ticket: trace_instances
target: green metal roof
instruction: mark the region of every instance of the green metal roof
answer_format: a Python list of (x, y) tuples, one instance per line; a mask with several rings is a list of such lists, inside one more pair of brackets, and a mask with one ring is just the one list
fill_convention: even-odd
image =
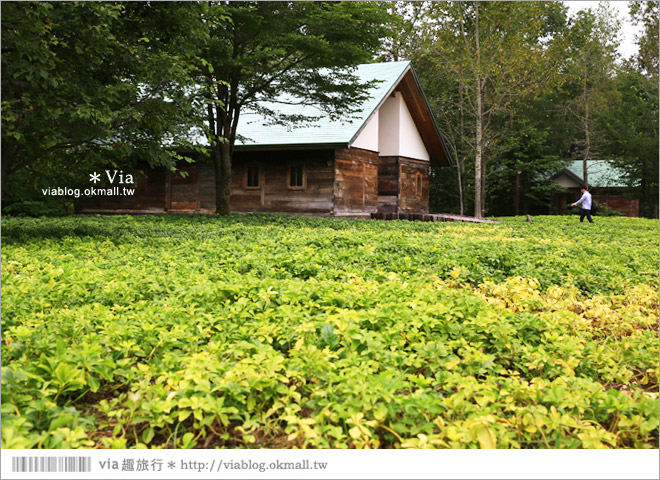
[[(622, 187), (626, 186), (624, 174), (610, 162), (606, 160), (587, 160), (587, 168), (588, 182), (591, 186), (598, 187)], [(583, 174), (583, 160), (578, 160), (570, 163), (567, 168), (582, 181), (584, 181)]]
[[(287, 146), (294, 145), (298, 146), (326, 144), (331, 145), (349, 144), (359, 130), (398, 82), (410, 65), (409, 61), (392, 62), (358, 65), (354, 73), (360, 83), (379, 80), (369, 91), (369, 99), (364, 102), (359, 110), (352, 112), (348, 118), (340, 120), (332, 120), (316, 106), (274, 102), (264, 103), (263, 106), (280, 112), (284, 115), (300, 115), (322, 118), (311, 122), (305, 122), (300, 125), (278, 125), (258, 113), (247, 109), (240, 114), (237, 131), (236, 147)], [(291, 102), (291, 98), (283, 98), (283, 102)]]

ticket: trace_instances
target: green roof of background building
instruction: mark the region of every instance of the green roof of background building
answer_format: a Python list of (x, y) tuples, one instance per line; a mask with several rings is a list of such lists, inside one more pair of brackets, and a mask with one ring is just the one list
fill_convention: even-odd
[[(621, 170), (617, 168), (608, 160), (587, 160), (587, 167), (588, 182), (591, 186), (598, 187), (622, 187), (626, 186), (624, 174)], [(570, 163), (566, 168), (583, 180), (583, 160), (578, 160)]]

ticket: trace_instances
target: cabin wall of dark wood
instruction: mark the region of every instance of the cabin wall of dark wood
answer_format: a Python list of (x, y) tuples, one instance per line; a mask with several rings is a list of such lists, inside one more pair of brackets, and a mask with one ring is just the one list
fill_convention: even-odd
[(166, 213), (215, 213), (215, 178), (213, 165), (208, 163), (178, 165), (176, 172), (167, 172), (166, 185)]
[[(358, 149), (338, 149), (332, 150), (238, 152), (234, 154), (231, 185), (230, 207), (233, 212), (272, 212), (326, 215), (366, 216), (376, 212), (427, 213), (429, 192), (428, 162), (398, 157), (379, 157), (376, 152)], [(213, 167), (209, 162), (180, 166), (176, 174), (163, 169), (136, 168), (137, 185), (133, 196), (98, 196), (81, 198), (78, 210), (83, 213), (215, 213), (215, 176)], [(298, 190), (289, 187), (289, 167), (298, 165), (304, 168), (304, 186)], [(259, 188), (248, 188), (246, 184), (246, 170), (248, 166), (259, 167)], [(417, 176), (421, 177), (421, 193), (417, 191)]]
[(127, 171), (135, 176), (136, 185), (120, 185), (120, 191), (123, 187), (135, 189), (133, 195), (124, 195), (81, 197), (78, 207), (79, 213), (213, 213), (215, 209), (215, 177), (212, 165), (204, 163), (179, 166), (176, 172), (171, 172), (163, 168), (139, 167), (132, 171)]
[(198, 172), (197, 165), (189, 165), (179, 166), (176, 172), (168, 172), (168, 188), (169, 192), (167, 210), (169, 211), (192, 212), (198, 210), (199, 206)]
[(334, 188), (334, 215), (369, 215), (378, 211), (378, 168), (379, 160), (378, 153), (360, 149), (350, 148), (352, 149), (335, 149)]
[(628, 217), (639, 217), (639, 200), (626, 198), (623, 194), (593, 194), (592, 197), (596, 203), (606, 205), (612, 209), (623, 214)]
[[(399, 157), (399, 183), (400, 187), (399, 200), (399, 212), (408, 213), (428, 213), (429, 209), (429, 163), (424, 161), (416, 160), (403, 157)], [(418, 190), (418, 177), (421, 181), (421, 191)]]
[(378, 170), (378, 195), (390, 196), (399, 194), (399, 156), (384, 156), (379, 157)]
[[(639, 201), (636, 199), (630, 199), (615, 189), (608, 190), (595, 187), (592, 191), (592, 198), (596, 204), (605, 205), (618, 212), (628, 217), (637, 217), (639, 214)], [(569, 188), (565, 191), (552, 193), (550, 205), (550, 213), (555, 215), (566, 214), (570, 208), (570, 204), (580, 198), (582, 192), (577, 188)]]
[(399, 201), (399, 156), (383, 156), (379, 157), (378, 172), (378, 213), (397, 213)]
[[(334, 177), (333, 150), (292, 150), (275, 152), (235, 152), (232, 162), (232, 173), (230, 207), (233, 212), (257, 212), (303, 213), (327, 215), (332, 213)], [(290, 189), (289, 184), (289, 170), (290, 166), (303, 166), (304, 187), (300, 189)], [(259, 167), (259, 189), (248, 188), (246, 184), (246, 167)]]
[[(134, 188), (134, 195), (107, 195), (81, 196), (76, 210), (81, 213), (162, 213), (166, 207), (167, 187), (167, 171), (163, 169), (156, 169), (144, 167), (131, 171), (125, 170), (125, 174), (133, 174), (136, 182), (134, 185), (118, 185), (123, 193), (123, 188)], [(98, 185), (97, 188), (108, 188), (112, 185)]]
[(216, 209), (215, 176), (214, 166), (210, 163), (197, 164), (198, 174), (198, 186), (199, 208), (201, 212), (208, 213), (215, 213)]

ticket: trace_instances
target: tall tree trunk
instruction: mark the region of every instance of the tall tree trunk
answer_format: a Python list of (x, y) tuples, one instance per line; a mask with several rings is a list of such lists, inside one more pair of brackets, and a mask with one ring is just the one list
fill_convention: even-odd
[(514, 211), (515, 216), (519, 216), (520, 212), (520, 171), (517, 171), (516, 174), (515, 188), (514, 203)]
[[(484, 146), (482, 148), (482, 152), (481, 159), (482, 157), (481, 178), (481, 218), (485, 217), (486, 191), (487, 170), (488, 154)], [(482, 128), (482, 142), (484, 137), (483, 126)]]
[(211, 153), (215, 177), (216, 213), (225, 215), (230, 213), (229, 202), (231, 179), (231, 146), (223, 137), (227, 120), (226, 116), (218, 105), (209, 104), (207, 107), (207, 125), (211, 140)]
[[(459, 196), (460, 216), (465, 215), (464, 187), (463, 180), (465, 176), (464, 137), (464, 80), (462, 68), (461, 67), (459, 74), (459, 136), (456, 151), (457, 149), (457, 154), (459, 190)], [(464, 21), (462, 13), (460, 16), (460, 30), (461, 38), (465, 38)]]
[(464, 190), (463, 186), (464, 168), (465, 160), (463, 156), (464, 128), (463, 82), (462, 72), (459, 81), (459, 134), (456, 159), (457, 161), (458, 179), (459, 187), (459, 195), (460, 215), (464, 215)]
[[(392, 56), (392, 61), (396, 62), (399, 61), (399, 48), (397, 34), (396, 29), (398, 28), (394, 25), (391, 25), (392, 31), (392, 48), (391, 52)], [(392, 3), (391, 7), (388, 11), (391, 17), (389, 18), (395, 18), (396, 12), (396, 6), (395, 8), (396, 3)]]
[(589, 188), (588, 177), (588, 163), (587, 161), (591, 154), (590, 150), (591, 144), (589, 118), (589, 104), (587, 90), (587, 74), (586, 61), (585, 64), (583, 83), (583, 99), (585, 111), (584, 121), (585, 139), (585, 146), (583, 154), (583, 178), (586, 188)]
[(230, 213), (231, 160), (233, 148), (233, 139), (231, 135), (232, 117), (233, 110), (227, 107), (227, 93), (226, 89), (220, 97), (224, 99), (221, 104), (215, 104), (216, 139), (213, 145), (214, 165), (216, 180), (216, 214), (226, 215)]
[(231, 151), (229, 143), (216, 143), (213, 149), (214, 161), (214, 167), (216, 178), (216, 213), (226, 215), (230, 213), (230, 203), (231, 169)]
[(481, 187), (482, 181), (483, 134), (482, 129), (483, 124), (482, 81), (480, 69), (481, 67), (481, 58), (479, 32), (479, 11), (478, 2), (474, 2), (475, 8), (475, 41), (477, 60), (476, 93), (476, 104), (477, 108), (476, 117), (476, 147), (475, 170), (475, 202), (474, 215), (478, 218), (482, 218), (483, 206), (482, 207), (483, 200), (482, 195), (483, 191)]
[(460, 215), (463, 216), (464, 214), (463, 191), (462, 184), (463, 182), (461, 169), (460, 162), (458, 159), (458, 154), (457, 156), (457, 176), (459, 191), (459, 199)]
[(481, 79), (477, 76), (477, 89), (476, 102), (477, 106), (476, 127), (476, 146), (475, 169), (475, 202), (474, 215), (478, 218), (482, 218), (482, 201), (483, 203), (482, 194), (482, 179), (483, 171), (482, 173), (483, 142), (482, 121), (483, 109), (481, 93)]

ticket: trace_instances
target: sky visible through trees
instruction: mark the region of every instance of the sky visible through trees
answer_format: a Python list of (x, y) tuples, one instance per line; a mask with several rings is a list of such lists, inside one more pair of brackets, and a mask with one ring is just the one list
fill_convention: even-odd
[[(618, 51), (622, 58), (627, 59), (633, 57), (639, 51), (636, 41), (636, 37), (642, 34), (642, 28), (632, 22), (629, 12), (628, 2), (622, 1), (609, 1), (602, 3), (607, 3), (610, 8), (614, 11), (621, 20), (621, 27), (619, 32), (621, 41)], [(589, 1), (566, 1), (564, 2), (572, 14), (576, 14), (579, 10), (596, 7), (599, 2), (593, 0)]]

